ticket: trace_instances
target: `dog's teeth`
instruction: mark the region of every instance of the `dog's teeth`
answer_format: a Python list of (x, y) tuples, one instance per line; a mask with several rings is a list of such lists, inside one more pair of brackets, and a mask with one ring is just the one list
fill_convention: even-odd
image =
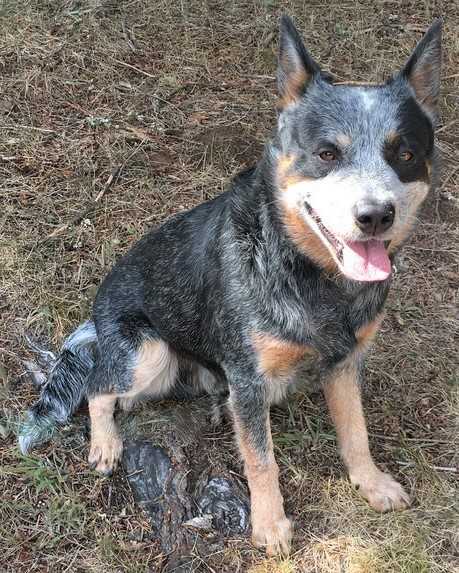
[(305, 201), (305, 206), (307, 211), (309, 215), (313, 220), (323, 235), (325, 237), (335, 250), (337, 255), (341, 263), (343, 249), (342, 245), (338, 239), (332, 234), (322, 222), (320, 218), (314, 211), (310, 205)]

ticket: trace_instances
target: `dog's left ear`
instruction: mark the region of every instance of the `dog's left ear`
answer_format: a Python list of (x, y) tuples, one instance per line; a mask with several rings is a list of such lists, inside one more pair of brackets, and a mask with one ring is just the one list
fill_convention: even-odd
[(440, 88), (441, 56), (441, 46), (442, 24), (441, 19), (436, 19), (416, 47), (402, 71), (400, 75), (407, 80), (412, 89), (418, 102), (432, 118), (436, 118), (438, 100)]
[(281, 98), (280, 107), (284, 107), (289, 104), (298, 101), (305, 92), (308, 85), (311, 80), (316, 74), (320, 74), (320, 67), (309, 54), (306, 49), (299, 33), (290, 17), (283, 15), (280, 21), (280, 36), (279, 59), (277, 77), (279, 94)]

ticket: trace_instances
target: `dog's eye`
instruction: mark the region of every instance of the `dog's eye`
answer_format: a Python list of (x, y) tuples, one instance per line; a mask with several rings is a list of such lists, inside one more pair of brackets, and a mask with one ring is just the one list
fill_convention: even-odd
[(336, 154), (332, 151), (328, 150), (325, 150), (319, 153), (319, 157), (324, 161), (331, 162), (331, 161), (335, 161), (337, 158)]
[(406, 150), (399, 153), (399, 159), (403, 162), (407, 162), (411, 161), (414, 157), (414, 154), (410, 151)]

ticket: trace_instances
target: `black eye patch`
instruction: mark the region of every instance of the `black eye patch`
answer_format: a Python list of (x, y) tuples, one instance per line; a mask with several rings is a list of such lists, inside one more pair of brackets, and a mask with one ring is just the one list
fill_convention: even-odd
[(413, 98), (409, 97), (400, 105), (398, 114), (399, 120), (399, 126), (397, 130), (402, 138), (409, 144), (415, 143), (423, 152), (426, 157), (430, 156), (433, 150), (434, 138), (433, 126), (430, 120)]
[(397, 174), (401, 182), (406, 183), (421, 180), (427, 180), (428, 176), (427, 159), (425, 151), (417, 142), (413, 141), (410, 143), (406, 138), (398, 137), (392, 137), (386, 141), (384, 147), (384, 156), (387, 162)]
[(383, 152), (386, 160), (402, 182), (411, 182), (420, 180), (427, 181), (429, 172), (427, 164), (431, 157), (433, 150), (433, 130), (431, 122), (420, 108), (413, 98), (409, 98), (400, 106), (399, 115), (399, 129), (395, 132), (391, 132), (386, 135)]

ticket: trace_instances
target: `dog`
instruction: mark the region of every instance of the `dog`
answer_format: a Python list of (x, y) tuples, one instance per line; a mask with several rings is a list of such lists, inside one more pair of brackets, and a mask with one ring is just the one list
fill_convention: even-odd
[(441, 21), (435, 21), (413, 51), (405, 66), (382, 84), (340, 83), (324, 72), (308, 52), (290, 17), (281, 17), (278, 73), (279, 107), (277, 125), (258, 164), (234, 177), (227, 192), (186, 212), (179, 213), (143, 237), (112, 269), (97, 292), (92, 317), (66, 340), (58, 360), (21, 430), (19, 441), (23, 453), (50, 436), (54, 427), (67, 421), (83, 399), (87, 399), (91, 421), (90, 465), (103, 474), (112, 473), (122, 454), (122, 442), (114, 418), (115, 406), (128, 410), (139, 400), (205, 392), (227, 400), (250, 491), (252, 541), (272, 554), (289, 552), (293, 525), (285, 514), (270, 428), (270, 405), (283, 399), (306, 355), (317, 355), (327, 405), (336, 428), (341, 455), (354, 485), (377, 512), (405, 508), (411, 500), (400, 484), (377, 468), (370, 453), (359, 387), (364, 356), (381, 323), (392, 274), (393, 258), (411, 233), (434, 176), (436, 162), (434, 140), (440, 79), (441, 47)]

